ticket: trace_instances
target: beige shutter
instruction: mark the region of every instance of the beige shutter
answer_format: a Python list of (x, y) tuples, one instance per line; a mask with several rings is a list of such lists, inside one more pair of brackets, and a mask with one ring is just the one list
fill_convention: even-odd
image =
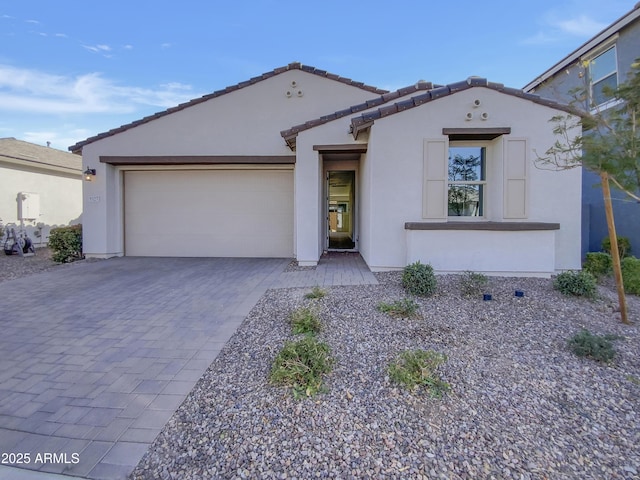
[(527, 178), (528, 170), (527, 143), (526, 139), (515, 139), (506, 139), (505, 146), (504, 177), (504, 218), (512, 219), (523, 218), (527, 218), (528, 211), (527, 206)]
[(447, 219), (447, 191), (448, 169), (448, 139), (424, 139), (423, 166), (424, 170), (423, 179), (423, 211), (422, 216), (426, 219)]

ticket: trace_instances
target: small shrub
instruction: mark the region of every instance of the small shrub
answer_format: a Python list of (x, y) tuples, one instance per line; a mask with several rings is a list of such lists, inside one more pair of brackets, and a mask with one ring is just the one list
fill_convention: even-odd
[(317, 299), (324, 298), (326, 295), (326, 291), (318, 286), (314, 286), (316, 287), (313, 287), (312, 291), (306, 294), (305, 293), (305, 298), (308, 299)]
[(574, 296), (579, 296), (591, 298), (595, 296), (597, 289), (597, 283), (595, 278), (591, 273), (584, 271), (567, 271), (557, 275), (553, 284), (554, 288), (565, 295)]
[(300, 308), (293, 312), (290, 317), (290, 321), (292, 328), (294, 334), (309, 334), (313, 335), (321, 330), (321, 323), (318, 314), (310, 308)]
[(412, 264), (408, 265), (404, 268), (402, 279), (402, 285), (407, 291), (413, 295), (420, 296), (428, 296), (433, 294), (436, 290), (437, 282), (432, 266), (428, 264), (423, 264), (418, 261)]
[(461, 293), (466, 296), (476, 296), (482, 294), (488, 283), (488, 279), (486, 275), (471, 271), (467, 271), (460, 275), (459, 281)]
[(599, 278), (610, 274), (612, 270), (612, 259), (610, 254), (605, 252), (590, 252), (586, 254), (586, 259), (583, 265), (583, 269), (593, 275), (594, 277)]
[(275, 384), (291, 387), (294, 398), (298, 399), (305, 396), (310, 397), (324, 390), (322, 383), (323, 376), (331, 371), (333, 360), (330, 355), (330, 349), (328, 345), (317, 341), (313, 336), (307, 336), (297, 342), (286, 342), (284, 346), (275, 359), (270, 372), (270, 381)]
[(406, 318), (413, 318), (418, 316), (417, 312), (420, 305), (410, 298), (405, 298), (401, 300), (397, 300), (391, 303), (380, 302), (377, 307), (380, 312), (387, 313), (393, 317)]
[(588, 330), (583, 329), (569, 340), (569, 346), (574, 353), (579, 356), (592, 358), (599, 361), (608, 362), (614, 358), (615, 354), (615, 349), (610, 341), (619, 337), (612, 336), (605, 336), (593, 335)]
[(62, 263), (72, 262), (83, 258), (82, 249), (82, 225), (73, 225), (71, 226), (59, 227), (51, 230), (48, 242), (48, 246), (52, 249), (52, 258), (55, 262)]
[[(631, 245), (630, 241), (628, 237), (617, 237), (617, 241), (619, 253), (621, 259), (630, 255), (631, 251)], [(602, 250), (607, 253), (611, 254), (611, 242), (609, 237), (605, 237), (602, 242)]]
[(622, 275), (625, 292), (636, 295), (640, 295), (640, 259), (633, 257), (626, 257), (621, 260), (621, 265)]
[(408, 350), (400, 353), (393, 362), (389, 365), (388, 370), (389, 375), (392, 382), (400, 384), (413, 391), (422, 386), (426, 388), (432, 397), (440, 397), (450, 389), (449, 385), (441, 380), (436, 372), (437, 368), (446, 361), (447, 357), (443, 354), (430, 350)]

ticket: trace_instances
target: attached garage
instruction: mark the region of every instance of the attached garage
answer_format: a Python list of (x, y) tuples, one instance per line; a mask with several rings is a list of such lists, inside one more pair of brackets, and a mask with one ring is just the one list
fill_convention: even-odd
[(218, 166), (218, 168), (143, 170), (124, 170), (123, 175), (125, 256), (207, 257), (294, 257), (293, 236), (293, 166), (263, 167)]

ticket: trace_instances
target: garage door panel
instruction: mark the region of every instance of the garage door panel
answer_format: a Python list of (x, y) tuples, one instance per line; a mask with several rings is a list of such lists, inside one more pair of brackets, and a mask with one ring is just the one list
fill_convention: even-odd
[(293, 170), (183, 170), (179, 171), (125, 171), (125, 254), (133, 256), (203, 256), (246, 257), (293, 257)]

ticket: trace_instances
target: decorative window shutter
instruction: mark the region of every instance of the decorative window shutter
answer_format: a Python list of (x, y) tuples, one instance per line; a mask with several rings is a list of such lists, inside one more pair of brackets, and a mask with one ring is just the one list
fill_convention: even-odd
[(514, 219), (523, 218), (527, 218), (528, 213), (527, 202), (528, 193), (527, 190), (528, 158), (527, 139), (509, 138), (505, 142), (504, 179), (504, 218)]
[(424, 139), (423, 162), (423, 203), (422, 216), (426, 219), (447, 219), (447, 192), (448, 170), (448, 139)]

